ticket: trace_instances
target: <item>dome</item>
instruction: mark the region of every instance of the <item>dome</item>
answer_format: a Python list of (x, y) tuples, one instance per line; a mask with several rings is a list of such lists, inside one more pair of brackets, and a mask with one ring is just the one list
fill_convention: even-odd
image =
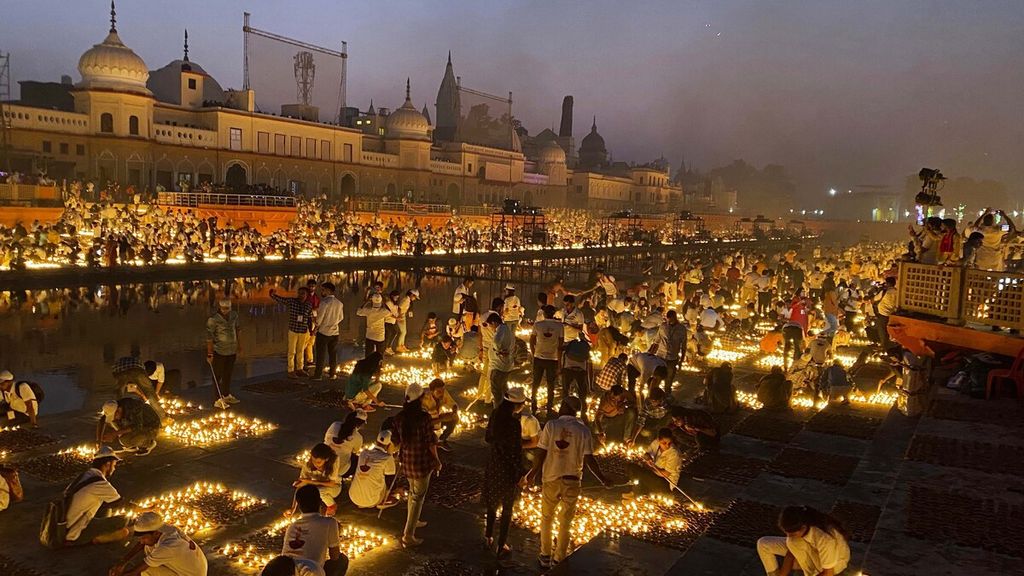
[(423, 114), (417, 110), (410, 97), (409, 84), (407, 79), (407, 93), (405, 103), (386, 117), (385, 132), (387, 139), (431, 140), (429, 133), (430, 127), (429, 122)]
[(596, 121), (596, 116), (591, 131), (581, 140), (581, 151), (606, 152), (605, 142), (602, 136), (597, 132)]
[(538, 153), (538, 162), (543, 164), (546, 163), (566, 163), (566, 156), (564, 150), (555, 142), (549, 140), (543, 144)]
[(157, 70), (150, 72), (147, 84), (148, 89), (151, 90), (156, 100), (167, 103), (181, 105), (181, 87), (183, 64), (189, 66), (192, 72), (204, 76), (202, 101), (217, 102), (225, 102), (224, 90), (214, 78), (208, 75), (202, 67), (195, 62), (178, 59)]
[(115, 29), (111, 28), (109, 33), (102, 43), (94, 45), (80, 57), (78, 68), (83, 80), (77, 86), (86, 89), (98, 89), (138, 93), (147, 95), (151, 94), (146, 85), (149, 75), (148, 69), (144, 61), (121, 41)]

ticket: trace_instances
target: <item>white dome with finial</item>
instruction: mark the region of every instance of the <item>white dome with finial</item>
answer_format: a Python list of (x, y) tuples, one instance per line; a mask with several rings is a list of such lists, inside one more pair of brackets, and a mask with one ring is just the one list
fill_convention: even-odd
[(111, 27), (107, 36), (102, 43), (94, 45), (81, 56), (78, 66), (82, 79), (77, 87), (85, 89), (95, 89), (137, 93), (151, 95), (146, 85), (149, 75), (148, 69), (144, 61), (121, 41), (116, 31), (116, 17), (113, 1), (111, 7)]
[(538, 163), (560, 163), (564, 164), (566, 161), (566, 155), (564, 151), (558, 143), (552, 140), (548, 140), (543, 143), (538, 153)]
[(411, 99), (409, 79), (407, 79), (406, 101), (403, 105), (388, 115), (385, 125), (385, 133), (387, 138), (392, 139), (423, 140), (431, 140), (429, 133), (430, 127), (429, 122), (423, 114), (417, 110)]

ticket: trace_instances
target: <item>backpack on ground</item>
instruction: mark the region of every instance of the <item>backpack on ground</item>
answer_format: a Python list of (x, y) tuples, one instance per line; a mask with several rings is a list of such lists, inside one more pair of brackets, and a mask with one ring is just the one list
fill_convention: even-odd
[(39, 540), (42, 545), (51, 549), (57, 549), (64, 546), (67, 534), (67, 511), (74, 495), (83, 488), (91, 484), (104, 480), (103, 476), (94, 476), (83, 481), (80, 475), (65, 491), (62, 497), (48, 503), (41, 524), (39, 534)]
[(21, 385), (26, 384), (29, 386), (36, 398), (37, 403), (42, 403), (45, 397), (45, 392), (39, 383), (31, 381), (19, 381), (13, 389), (18, 397), (23, 399), (20, 390)]

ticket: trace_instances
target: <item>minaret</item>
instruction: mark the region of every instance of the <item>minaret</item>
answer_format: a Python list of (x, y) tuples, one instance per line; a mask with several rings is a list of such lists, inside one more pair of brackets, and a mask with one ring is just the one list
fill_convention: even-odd
[(424, 103), (422, 110), (422, 114), (427, 120), (429, 124), (432, 124), (431, 117), (426, 103)]
[(187, 28), (184, 31), (184, 52), (182, 65), (181, 67), (182, 71), (191, 71), (191, 67), (189, 59), (188, 34)]
[(111, 18), (110, 20), (111, 24), (110, 33), (117, 33), (116, 26), (116, 11), (115, 7), (114, 0), (111, 0), (111, 7), (110, 14)]
[(454, 74), (450, 50), (449, 52), (445, 72), (437, 94), (436, 105), (435, 139), (443, 141), (452, 141), (455, 137), (460, 115), (460, 102), (457, 79)]

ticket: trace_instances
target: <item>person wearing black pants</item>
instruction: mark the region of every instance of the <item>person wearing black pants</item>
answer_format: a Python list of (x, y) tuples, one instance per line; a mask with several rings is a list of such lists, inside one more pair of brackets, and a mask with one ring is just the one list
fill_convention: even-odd
[(546, 380), (547, 390), (547, 413), (553, 414), (555, 383), (557, 379), (558, 371), (558, 360), (549, 360), (535, 357), (533, 360), (533, 368), (531, 392), (531, 405), (533, 412), (537, 412), (537, 392), (542, 379)]
[(328, 375), (334, 378), (337, 365), (337, 344), (339, 339), (339, 335), (328, 336), (318, 332), (315, 336), (314, 348), (315, 368), (313, 378), (318, 379), (322, 377), (323, 372), (325, 365), (325, 359), (328, 369)]
[[(489, 551), (493, 551), (501, 562), (503, 554), (509, 551), (506, 543), (512, 519), (514, 507), (520, 493), (519, 484), (525, 473), (522, 466), (523, 448), (521, 421), (518, 414), (524, 408), (526, 400), (524, 391), (520, 388), (514, 388), (507, 391), (500, 405), (492, 412), (485, 435), (485, 441), (492, 447), (485, 470), (483, 497), (487, 510), (486, 515), (485, 544)], [(496, 543), (494, 537), (494, 531), (499, 506), (502, 510)]]
[[(798, 324), (791, 322), (783, 325), (784, 354), (783, 352), (784, 363), (787, 367), (798, 360), (803, 351), (803, 328)], [(788, 362), (790, 355), (791, 346), (792, 348), (792, 363)]]
[(216, 379), (217, 387), (219, 387), (220, 397), (223, 398), (231, 396), (231, 386), (233, 371), (237, 356), (237, 354), (223, 355), (213, 352), (211, 360), (212, 369)]

